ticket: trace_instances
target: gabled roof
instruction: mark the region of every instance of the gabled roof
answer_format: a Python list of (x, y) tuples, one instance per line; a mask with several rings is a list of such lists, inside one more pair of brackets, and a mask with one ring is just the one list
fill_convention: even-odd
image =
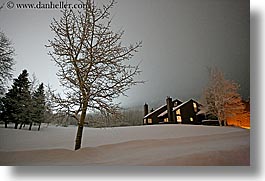
[(167, 110), (165, 110), (165, 111), (158, 115), (158, 117), (162, 117), (167, 114)]
[(173, 112), (174, 111), (178, 109), (192, 100), (191, 98), (190, 100), (186, 101), (179, 105), (173, 108)]
[[(192, 99), (191, 99), (187, 101), (186, 101), (175, 107), (173, 107), (173, 111), (175, 111), (184, 105), (191, 101), (195, 102), (199, 104), (201, 107), (201, 104), (196, 101)], [(167, 114), (167, 110), (158, 115), (158, 117), (162, 117), (166, 115)]]
[(198, 103), (198, 101), (193, 100), (195, 99), (191, 99), (187, 101), (182, 103), (183, 104), (178, 105), (177, 107), (173, 108), (173, 112), (174, 111), (178, 109), (187, 103), (191, 101), (194, 102), (195, 102), (200, 106), (202, 106), (202, 104)]
[(204, 109), (201, 109), (200, 111), (196, 113), (196, 115), (205, 114), (208, 112)]
[(143, 117), (145, 118), (149, 117), (149, 116), (158, 111), (164, 108), (165, 107), (167, 106), (165, 105), (163, 105), (161, 106), (155, 110), (149, 113), (145, 116)]
[[(163, 109), (168, 105), (166, 104), (165, 104), (161, 106), (155, 110), (149, 113), (145, 116), (144, 115), (144, 119), (149, 117), (151, 115), (161, 110), (162, 109)], [(172, 101), (173, 103), (178, 102), (183, 102), (178, 99), (176, 99)]]

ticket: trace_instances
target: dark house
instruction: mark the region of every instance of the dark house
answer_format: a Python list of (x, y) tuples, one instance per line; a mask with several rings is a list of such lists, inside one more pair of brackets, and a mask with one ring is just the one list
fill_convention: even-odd
[[(148, 113), (148, 106), (146, 103), (144, 106), (144, 114), (143, 123), (144, 125), (149, 124), (155, 124), (164, 123), (164, 122), (163, 118), (160, 118), (157, 116), (164, 112), (173, 107), (181, 104), (182, 102), (180, 100), (176, 99), (172, 101), (172, 100), (169, 96), (166, 100), (167, 104), (163, 105), (156, 109), (151, 111), (152, 112)], [(171, 117), (173, 120), (173, 115)]]
[[(175, 123), (184, 124), (201, 124), (203, 117), (201, 119), (201, 114), (196, 114), (200, 111), (199, 107), (202, 105), (192, 99), (189, 100), (177, 106), (172, 109), (173, 113), (174, 114), (176, 115), (176, 119)], [(166, 111), (157, 116), (163, 119), (167, 122), (168, 116), (168, 112)]]
[(177, 99), (173, 101), (171, 101), (172, 99), (167, 97), (167, 101), (166, 99), (167, 104), (160, 107), (154, 111), (150, 113), (145, 115), (143, 124), (156, 124), (160, 123), (173, 124), (201, 124), (202, 120), (205, 119), (204, 113), (200, 114), (200, 109), (202, 105), (192, 99), (189, 100), (185, 102), (182, 102)]

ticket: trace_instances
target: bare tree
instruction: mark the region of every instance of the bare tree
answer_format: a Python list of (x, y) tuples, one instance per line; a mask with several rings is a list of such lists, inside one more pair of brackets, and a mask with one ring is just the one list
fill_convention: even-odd
[(7, 82), (9, 80), (12, 78), (12, 73), (14, 62), (13, 55), (14, 57), (14, 49), (10, 40), (6, 37), (4, 33), (0, 31), (0, 94), (3, 94), (5, 90), (5, 86), (4, 86)]
[(64, 96), (56, 95), (55, 100), (62, 109), (69, 110), (78, 121), (78, 128), (76, 137), (75, 150), (80, 149), (84, 123), (86, 116), (88, 110), (98, 110), (112, 114), (115, 114), (119, 108), (119, 104), (112, 101), (120, 95), (125, 95), (125, 91), (129, 89), (131, 86), (141, 82), (135, 80), (135, 76), (140, 73), (138, 65), (134, 66), (126, 62), (131, 59), (133, 55), (141, 46), (141, 42), (127, 46), (123, 46), (121, 41), (124, 31), (114, 32), (111, 29), (111, 25), (110, 10), (116, 3), (112, 0), (108, 4), (98, 8), (93, 0), (88, 0), (83, 4), (85, 8), (81, 11), (74, 11), (71, 9), (63, 9), (62, 16), (59, 20), (54, 19), (50, 26), (51, 30), (55, 33), (54, 39), (49, 41), (49, 46), (53, 49), (49, 54), (56, 63), (59, 68), (57, 75), (59, 77), (61, 85), (65, 88), (64, 92)]
[(226, 126), (227, 124), (227, 118), (234, 116), (237, 114), (243, 114), (244, 110), (244, 105), (241, 98), (240, 94), (238, 93), (239, 85), (233, 81), (225, 79), (223, 73), (219, 70), (216, 68), (212, 68), (210, 71), (210, 78), (209, 83), (205, 89), (203, 93), (203, 103), (208, 113), (213, 115), (217, 117), (219, 122), (220, 126), (222, 126), (222, 121)]

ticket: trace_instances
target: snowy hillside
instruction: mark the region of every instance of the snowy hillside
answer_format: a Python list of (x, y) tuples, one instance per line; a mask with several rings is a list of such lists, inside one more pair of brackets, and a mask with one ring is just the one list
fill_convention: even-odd
[(92, 165), (96, 164), (105, 165), (249, 165), (250, 162), (249, 157), (249, 139), (250, 131), (238, 128), (226, 127), (196, 126), (186, 125), (156, 125), (152, 126), (127, 127), (111, 128), (85, 128), (82, 145), (82, 149), (78, 151), (73, 151), (76, 131), (76, 127), (61, 128), (63, 127), (52, 127), (44, 128), (40, 131), (31, 131), (8, 129), (0, 129), (0, 160), (1, 165)]

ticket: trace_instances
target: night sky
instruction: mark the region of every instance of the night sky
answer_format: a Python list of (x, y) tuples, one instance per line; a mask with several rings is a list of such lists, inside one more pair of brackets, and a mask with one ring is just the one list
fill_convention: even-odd
[[(125, 29), (123, 44), (126, 45), (142, 40), (144, 45), (131, 61), (132, 65), (141, 62), (140, 67), (143, 73), (136, 78), (147, 82), (133, 87), (127, 92), (128, 97), (122, 97), (118, 100), (125, 106), (130, 106), (141, 105), (145, 102), (149, 102), (164, 101), (167, 95), (184, 101), (191, 98), (200, 99), (203, 88), (206, 86), (208, 79), (208, 68), (214, 66), (220, 68), (224, 73), (226, 78), (231, 79), (239, 83), (241, 87), (240, 92), (244, 99), (249, 98), (250, 94), (250, 64), (249, 11), (249, 0), (117, 0), (116, 6), (112, 9), (113, 21), (113, 30)], [(44, 46), (53, 36), (49, 29), (49, 25), (53, 17), (58, 18), (60, 14), (59, 10), (36, 10), (8, 9), (5, 6), (0, 12), (0, 28), (13, 42), (16, 53), (15, 59), (16, 63), (15, 67), (14, 76), (17, 76), (23, 69), (27, 69), (30, 74), (34, 73), (40, 81), (50, 85), (59, 91), (61, 90), (56, 74), (57, 69), (47, 54), (48, 50)], [(34, 0), (21, 0), (20, 3), (34, 3)], [(102, 1), (97, 1), (100, 6)], [(44, 3), (50, 1), (41, 0)], [(77, 1), (68, 1), (69, 2), (79, 2)]]

